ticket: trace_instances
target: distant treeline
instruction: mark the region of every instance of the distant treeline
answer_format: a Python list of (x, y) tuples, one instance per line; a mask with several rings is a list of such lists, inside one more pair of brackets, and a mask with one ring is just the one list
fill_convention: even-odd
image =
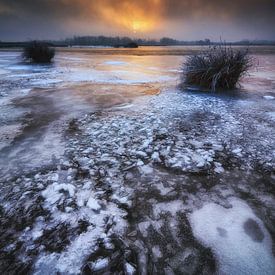
[[(157, 46), (190, 45), (218, 45), (222, 42), (214, 42), (209, 39), (200, 40), (192, 41), (183, 41), (170, 38), (164, 37), (159, 40), (151, 39), (133, 39), (129, 37), (117, 37), (95, 36), (75, 36), (75, 37), (67, 39), (63, 41), (52, 41), (54, 44), (58, 43), (65, 44), (69, 46), (110, 46), (114, 47), (119, 46), (123, 46), (131, 43), (135, 43), (140, 46)], [(233, 42), (228, 44), (235, 45), (275, 45), (275, 41), (257, 40), (249, 41), (251, 40), (241, 40), (243, 41)]]
[[(166, 37), (164, 37), (159, 40), (151, 39), (133, 39), (129, 37), (118, 37), (96, 36), (75, 36), (75, 37), (62, 40), (50, 40), (44, 41), (50, 46), (60, 47), (81, 46), (100, 46), (119, 47), (123, 47), (134, 43), (140, 46), (169, 46), (184, 45), (189, 46), (196, 45), (200, 46), (209, 45), (218, 45), (224, 42), (215, 42), (208, 39), (193, 41), (182, 41)], [(241, 40), (243, 41), (232, 42), (226, 44), (235, 45), (275, 45), (275, 41), (259, 40)], [(0, 42), (0, 47), (23, 47), (29, 43), (27, 42)]]
[[(20, 48), (28, 46), (30, 43), (29, 41), (25, 42), (4, 42), (0, 41), (0, 48), (16, 48), (20, 47)], [(54, 42), (42, 41), (47, 45), (51, 47), (55, 47), (57, 46), (62, 47), (66, 47), (69, 45), (63, 44), (63, 45), (60, 43), (58, 42), (56, 45)]]

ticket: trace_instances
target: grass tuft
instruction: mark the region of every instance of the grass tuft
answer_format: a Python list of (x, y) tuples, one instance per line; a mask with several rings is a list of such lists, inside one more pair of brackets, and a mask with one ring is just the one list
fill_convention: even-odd
[(47, 43), (32, 41), (24, 48), (23, 54), (23, 58), (26, 60), (36, 63), (51, 63), (55, 55), (55, 51), (54, 49), (49, 47)]
[(199, 54), (195, 54), (187, 58), (186, 62), (184, 64), (183, 69), (182, 82), (183, 86), (197, 86), (215, 91), (218, 89), (234, 89), (239, 81), (248, 71), (252, 65), (252, 59), (248, 54), (248, 50), (238, 50), (226, 45), (221, 45), (219, 46), (211, 47), (207, 50)]

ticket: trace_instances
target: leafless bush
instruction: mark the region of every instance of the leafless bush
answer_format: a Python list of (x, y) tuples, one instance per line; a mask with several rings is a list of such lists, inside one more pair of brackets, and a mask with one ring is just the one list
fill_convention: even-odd
[(52, 60), (55, 54), (55, 50), (54, 49), (49, 47), (46, 43), (34, 41), (32, 41), (24, 48), (23, 57), (26, 60), (33, 61), (31, 62), (38, 63), (50, 63)]
[(183, 69), (183, 73), (182, 84), (202, 87), (214, 91), (217, 89), (232, 89), (236, 87), (236, 85), (242, 76), (244, 76), (252, 66), (252, 59), (248, 54), (248, 50), (238, 50), (228, 46), (224, 45), (217, 46), (211, 47), (207, 50), (199, 54), (195, 54), (187, 58), (186, 62), (184, 64)]

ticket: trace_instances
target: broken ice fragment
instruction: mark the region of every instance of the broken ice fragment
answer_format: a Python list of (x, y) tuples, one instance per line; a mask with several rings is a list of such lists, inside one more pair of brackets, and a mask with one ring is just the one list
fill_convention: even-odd
[(91, 199), (90, 197), (87, 203), (87, 206), (93, 210), (98, 211), (101, 207), (97, 200), (91, 197)]
[(125, 270), (127, 275), (131, 275), (135, 274), (136, 269), (131, 265), (131, 264), (127, 263), (125, 265)]
[(104, 259), (100, 259), (95, 262), (92, 266), (93, 271), (99, 271), (107, 267), (109, 263), (109, 260), (106, 258), (102, 258)]

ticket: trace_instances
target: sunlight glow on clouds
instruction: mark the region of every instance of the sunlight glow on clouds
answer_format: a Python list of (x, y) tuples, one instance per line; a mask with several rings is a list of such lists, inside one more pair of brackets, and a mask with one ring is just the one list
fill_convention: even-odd
[(189, 40), (206, 38), (217, 39), (221, 36), (225, 39), (231, 40), (248, 38), (253, 39), (275, 39), (274, 27), (275, 23), (275, 0), (269, 0), (192, 0), (75, 0), (0, 0), (0, 39), (53, 38), (61, 38), (74, 35), (130, 35), (155, 38), (166, 36)]

